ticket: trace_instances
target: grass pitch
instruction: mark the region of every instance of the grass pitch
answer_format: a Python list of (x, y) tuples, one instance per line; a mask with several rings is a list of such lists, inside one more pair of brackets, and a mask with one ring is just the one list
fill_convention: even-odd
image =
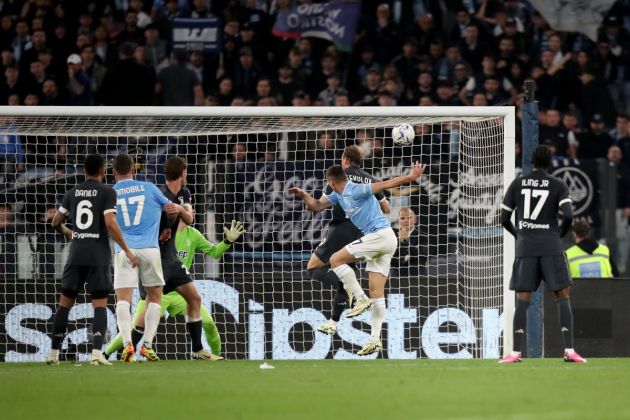
[(496, 361), (482, 360), (454, 361), (417, 360), (409, 361), (380, 360), (364, 361), (271, 361), (274, 370), (261, 370), (256, 361), (228, 361), (215, 363), (196, 361), (145, 363), (96, 367), (85, 364), (63, 363), (57, 367), (40, 364), (0, 364), (0, 417), (4, 419), (101, 419), (177, 419), (181, 418), (244, 419), (387, 419), (391, 418), (412, 419), (424, 418), (441, 419), (611, 419), (630, 418), (630, 361), (626, 359), (592, 359), (585, 365), (567, 364), (558, 359), (529, 360), (517, 365), (499, 365)]

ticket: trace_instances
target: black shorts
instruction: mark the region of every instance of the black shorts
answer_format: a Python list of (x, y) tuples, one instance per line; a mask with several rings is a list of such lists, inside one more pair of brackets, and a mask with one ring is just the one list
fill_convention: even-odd
[(319, 244), (314, 253), (321, 261), (327, 264), (333, 254), (341, 249), (346, 245), (362, 237), (362, 233), (353, 223), (348, 220), (337, 224), (330, 225), (325, 239)]
[(81, 265), (66, 264), (61, 281), (61, 291), (64, 296), (71, 298), (76, 298), (85, 283), (86, 287), (86, 292), (90, 294), (92, 298), (98, 299), (105, 298), (113, 291), (113, 282), (110, 265), (87, 266)]
[(548, 256), (526, 257), (516, 257), (513, 266), (513, 271), (510, 286), (510, 290), (517, 291), (527, 291), (532, 292), (537, 290), (541, 280), (544, 280), (548, 288), (554, 292), (565, 288), (571, 286), (572, 282), (569, 271), (565, 255), (552, 255)]
[(165, 284), (163, 291), (163, 295), (169, 293), (175, 290), (176, 288), (185, 284), (193, 282), (193, 280), (190, 274), (184, 265), (179, 261), (172, 261), (162, 260), (162, 267), (164, 276)]

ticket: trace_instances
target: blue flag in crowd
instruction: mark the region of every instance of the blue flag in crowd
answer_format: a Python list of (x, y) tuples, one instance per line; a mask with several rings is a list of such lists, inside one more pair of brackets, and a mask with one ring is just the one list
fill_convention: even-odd
[(315, 37), (333, 41), (340, 51), (351, 51), (360, 10), (360, 3), (355, 1), (347, 2), (332, 1), (325, 4), (303, 4), (281, 11), (278, 15), (272, 31), (274, 36), (286, 38)]

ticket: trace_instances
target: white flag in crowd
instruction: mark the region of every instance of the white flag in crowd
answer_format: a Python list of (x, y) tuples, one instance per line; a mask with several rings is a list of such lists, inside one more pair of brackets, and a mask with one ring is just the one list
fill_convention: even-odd
[(601, 24), (606, 14), (616, 0), (530, 0), (532, 4), (541, 14), (553, 29), (558, 31), (579, 32), (584, 34), (594, 41), (597, 41), (597, 29)]

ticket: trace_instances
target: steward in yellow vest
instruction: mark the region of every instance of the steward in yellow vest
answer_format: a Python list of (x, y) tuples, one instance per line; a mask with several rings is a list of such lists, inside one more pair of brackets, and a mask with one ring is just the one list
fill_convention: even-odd
[(591, 237), (591, 232), (590, 225), (584, 221), (579, 221), (574, 224), (572, 234), (576, 244), (565, 251), (569, 266), (570, 273), (572, 278), (599, 278), (616, 277), (619, 275), (616, 265), (611, 261), (609, 248), (599, 243)]

